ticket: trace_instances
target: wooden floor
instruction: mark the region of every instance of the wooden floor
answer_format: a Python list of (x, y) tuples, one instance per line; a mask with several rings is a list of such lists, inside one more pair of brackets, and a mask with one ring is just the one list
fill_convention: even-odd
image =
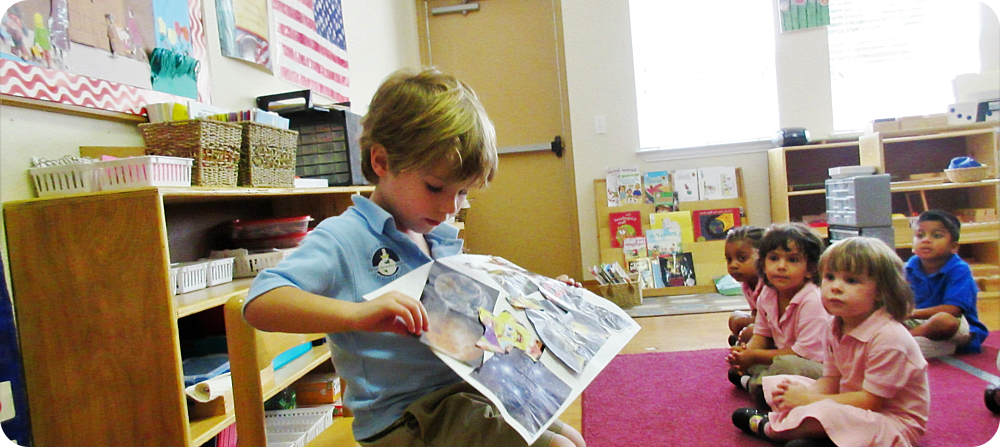
[[(642, 329), (620, 353), (629, 354), (660, 351), (667, 352), (719, 348), (726, 348), (729, 332), (727, 323), (729, 312), (717, 313), (635, 318)], [(355, 445), (350, 429), (350, 419), (340, 418), (319, 437), (313, 440), (307, 447), (338, 447)], [(581, 401), (579, 397), (560, 417), (562, 421), (580, 430), (582, 416)]]

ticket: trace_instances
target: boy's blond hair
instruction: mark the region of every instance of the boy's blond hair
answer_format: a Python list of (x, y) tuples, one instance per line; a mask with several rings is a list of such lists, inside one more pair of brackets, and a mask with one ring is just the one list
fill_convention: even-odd
[(496, 136), (494, 127), (473, 90), (455, 77), (432, 68), (418, 72), (411, 70), (399, 70), (385, 80), (374, 95), (368, 112), (362, 121), (363, 130), (360, 140), (362, 156), (362, 173), (369, 182), (376, 185), (379, 180), (371, 165), (371, 150), (373, 145), (379, 144), (386, 148), (390, 172), (397, 173), (413, 169), (422, 170), (434, 168), (444, 161), (450, 163), (451, 169), (447, 177), (440, 179), (449, 183), (471, 182), (476, 187), (486, 186), (493, 178), (497, 170)]
[(879, 239), (867, 237), (851, 237), (832, 244), (823, 254), (820, 260), (820, 270), (822, 274), (839, 272), (862, 273), (876, 282), (876, 294), (875, 309), (884, 308), (896, 321), (904, 321), (914, 308), (913, 292), (905, 277), (903, 263), (894, 250)]

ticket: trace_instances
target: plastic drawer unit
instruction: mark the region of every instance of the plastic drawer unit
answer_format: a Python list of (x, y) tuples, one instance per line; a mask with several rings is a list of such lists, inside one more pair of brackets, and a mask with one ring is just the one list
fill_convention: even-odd
[(869, 227), (892, 227), (891, 212), (890, 177), (887, 173), (879, 175), (866, 175), (848, 178), (832, 179), (825, 180), (827, 209), (827, 219), (830, 226)]
[(890, 226), (888, 227), (867, 227), (863, 228), (845, 227), (830, 227), (829, 232), (830, 242), (832, 243), (846, 238), (859, 236), (876, 238), (881, 240), (891, 247), (895, 247), (895, 237), (894, 228)]

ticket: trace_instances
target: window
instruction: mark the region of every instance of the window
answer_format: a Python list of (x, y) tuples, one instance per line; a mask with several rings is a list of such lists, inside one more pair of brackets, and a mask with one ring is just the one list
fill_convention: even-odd
[(777, 97), (774, 64), (774, 4), (770, 1), (720, 0), (712, 2), (645, 0), (629, 0), (637, 101), (640, 147), (644, 149), (661, 148), (684, 148), (768, 139), (778, 127)]
[(830, 0), (831, 24), (828, 28), (834, 132), (861, 130), (872, 119), (944, 113), (946, 106), (954, 101), (951, 81), (959, 74), (978, 72), (980, 68), (979, 39), (979, 2), (966, 0)]

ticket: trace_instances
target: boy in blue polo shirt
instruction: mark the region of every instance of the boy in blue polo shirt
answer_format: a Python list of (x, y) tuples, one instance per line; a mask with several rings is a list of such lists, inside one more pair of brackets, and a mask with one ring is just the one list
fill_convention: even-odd
[[(494, 405), (441, 361), (417, 336), (428, 329), (427, 312), (418, 300), (394, 291), (367, 302), (363, 296), (432, 260), (461, 253), (462, 244), (455, 227), (443, 223), (457, 212), (469, 189), (485, 187), (497, 172), (496, 132), (474, 92), (463, 82), (432, 69), (417, 73), (400, 71), (387, 78), (376, 92), (361, 125), (362, 172), (375, 187), (370, 197), (353, 196), (354, 205), (339, 216), (324, 220), (303, 241), (301, 246), (275, 268), (262, 271), (252, 285), (244, 306), (244, 318), (259, 330), (298, 333), (328, 333), (333, 360), (339, 375), (346, 380), (345, 405), (354, 413), (353, 434), (362, 446), (527, 446), (523, 438), (505, 422)], [(584, 447), (579, 431), (558, 421), (532, 446)]]
[(980, 353), (982, 343), (988, 334), (987, 328), (978, 320), (977, 303), (978, 288), (975, 283), (969, 265), (957, 255), (961, 223), (955, 216), (941, 210), (929, 210), (919, 215), (913, 238), (913, 255), (906, 264), (906, 275), (915, 296), (915, 309), (906, 324), (920, 346), (925, 358), (929, 358), (966, 352)]

